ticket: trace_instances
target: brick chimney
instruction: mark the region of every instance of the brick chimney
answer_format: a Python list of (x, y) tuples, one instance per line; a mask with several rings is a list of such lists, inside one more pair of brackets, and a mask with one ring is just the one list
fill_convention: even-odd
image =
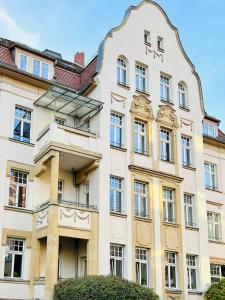
[(84, 52), (77, 52), (74, 56), (74, 63), (76, 63), (82, 66), (86, 65), (85, 64), (85, 56)]

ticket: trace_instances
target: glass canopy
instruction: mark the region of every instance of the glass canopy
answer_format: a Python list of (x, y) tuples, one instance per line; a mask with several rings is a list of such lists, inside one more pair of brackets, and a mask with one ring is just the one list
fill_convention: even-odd
[(56, 86), (52, 86), (50, 89), (34, 102), (35, 105), (61, 113), (72, 117), (76, 117), (81, 118), (87, 115), (99, 112), (102, 109), (103, 103), (101, 102), (79, 94), (68, 89)]

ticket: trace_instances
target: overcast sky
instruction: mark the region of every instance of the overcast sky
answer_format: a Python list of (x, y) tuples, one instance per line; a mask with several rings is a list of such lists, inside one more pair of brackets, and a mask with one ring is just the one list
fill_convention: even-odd
[[(113, 27), (120, 23), (125, 11), (129, 6), (138, 4), (141, 1), (133, 0), (41, 0), (36, 1), (24, 0), (0, 0), (0, 36), (25, 43), (42, 50), (47, 48), (61, 53), (65, 59), (72, 60), (75, 52), (80, 51), (84, 51), (88, 60), (96, 53), (99, 44), (107, 32)], [(222, 88), (225, 84), (225, 0), (158, 0), (157, 2), (163, 7), (173, 24), (178, 28), (182, 43), (188, 55), (196, 67), (202, 81), (204, 98), (206, 111), (210, 114), (222, 120), (223, 125), (221, 129), (225, 130), (225, 93)]]

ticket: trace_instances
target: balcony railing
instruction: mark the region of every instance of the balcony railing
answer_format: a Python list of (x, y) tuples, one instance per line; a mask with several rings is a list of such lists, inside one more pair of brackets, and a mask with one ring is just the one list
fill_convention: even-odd
[(81, 208), (92, 209), (97, 210), (97, 205), (89, 204), (78, 202), (61, 199), (60, 200), (59, 198), (58, 203), (62, 204), (69, 205), (79, 208)]

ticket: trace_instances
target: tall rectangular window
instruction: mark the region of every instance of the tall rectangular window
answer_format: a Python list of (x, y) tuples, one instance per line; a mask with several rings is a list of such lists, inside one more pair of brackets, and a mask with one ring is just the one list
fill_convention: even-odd
[(123, 246), (115, 244), (111, 244), (110, 247), (110, 275), (116, 276), (123, 277), (123, 263), (124, 257), (123, 250)]
[(23, 261), (24, 251), (24, 242), (23, 240), (15, 239), (11, 239), (11, 238), (7, 240), (7, 248), (5, 254), (4, 276), (4, 277), (17, 278), (22, 278)]
[(121, 148), (124, 146), (123, 143), (123, 116), (115, 113), (111, 113), (110, 118), (110, 145), (113, 146)]
[(158, 50), (164, 50), (163, 39), (163, 38), (158, 36), (157, 41)]
[(127, 83), (127, 65), (124, 59), (120, 58), (118, 58), (117, 61), (117, 82), (121, 84), (126, 85)]
[(182, 165), (185, 166), (190, 166), (191, 164), (191, 140), (190, 138), (185, 136), (181, 136), (181, 143), (182, 159)]
[(121, 213), (122, 211), (122, 179), (114, 176), (110, 176), (110, 211), (114, 212), (118, 212)]
[(137, 90), (141, 91), (146, 92), (146, 67), (136, 64), (135, 68), (136, 76), (136, 90)]
[(204, 163), (205, 177), (205, 187), (206, 189), (215, 190), (217, 189), (216, 184), (216, 165), (215, 165), (211, 163), (206, 162)]
[(148, 185), (146, 183), (138, 181), (135, 181), (134, 184), (134, 189), (135, 207), (135, 216), (142, 217), (147, 217), (147, 187)]
[(31, 111), (27, 109), (16, 106), (15, 109), (14, 119), (14, 123), (13, 138), (20, 141), (26, 142), (30, 142), (31, 134)]
[(36, 59), (33, 59), (33, 74), (37, 76), (41, 77), (45, 79), (48, 79), (49, 73), (49, 66), (48, 64)]
[(9, 193), (9, 200), (8, 204), (11, 206), (17, 207), (24, 208), (27, 206), (27, 199), (28, 179), (28, 174), (20, 171), (15, 170), (11, 170), (10, 178)]
[(145, 154), (146, 154), (146, 124), (144, 123), (139, 121), (135, 121), (134, 126), (134, 150), (136, 153)]
[(161, 160), (168, 161), (172, 161), (171, 148), (171, 132), (167, 130), (163, 129), (161, 129), (160, 132), (160, 156)]
[(212, 283), (218, 282), (219, 281), (224, 278), (225, 278), (225, 265), (213, 264), (212, 262), (210, 265), (211, 282)]
[(148, 44), (149, 46), (151, 43), (150, 32), (146, 30), (144, 32), (144, 43)]
[(208, 228), (208, 236), (209, 240), (211, 240), (220, 241), (222, 237), (221, 236), (221, 215), (217, 213), (211, 212), (207, 212)]
[(160, 94), (161, 100), (168, 102), (171, 102), (170, 84), (170, 78), (164, 75), (161, 75), (160, 78)]
[(28, 71), (28, 56), (23, 54), (20, 54), (19, 59), (19, 69), (24, 71)]
[(197, 288), (197, 256), (193, 255), (186, 255), (187, 273), (187, 280), (188, 280), (187, 284), (188, 290), (196, 290)]
[(192, 227), (196, 226), (195, 217), (194, 200), (194, 196), (190, 194), (184, 193), (184, 203), (185, 221), (185, 225), (188, 226)]
[(172, 189), (167, 188), (163, 188), (163, 218), (164, 222), (175, 223), (175, 215), (174, 194), (174, 190)]
[(165, 282), (166, 288), (176, 289), (178, 287), (177, 278), (177, 254), (176, 252), (166, 251), (165, 254)]
[(141, 248), (137, 248), (135, 249), (136, 263), (136, 282), (140, 284), (140, 285), (147, 286), (149, 285), (149, 276), (148, 257), (148, 250), (146, 249)]
[(60, 179), (59, 181), (58, 179), (58, 202), (61, 202), (63, 200), (64, 186), (64, 181)]
[(203, 134), (208, 136), (215, 137), (216, 137), (216, 126), (207, 122), (203, 122)]

